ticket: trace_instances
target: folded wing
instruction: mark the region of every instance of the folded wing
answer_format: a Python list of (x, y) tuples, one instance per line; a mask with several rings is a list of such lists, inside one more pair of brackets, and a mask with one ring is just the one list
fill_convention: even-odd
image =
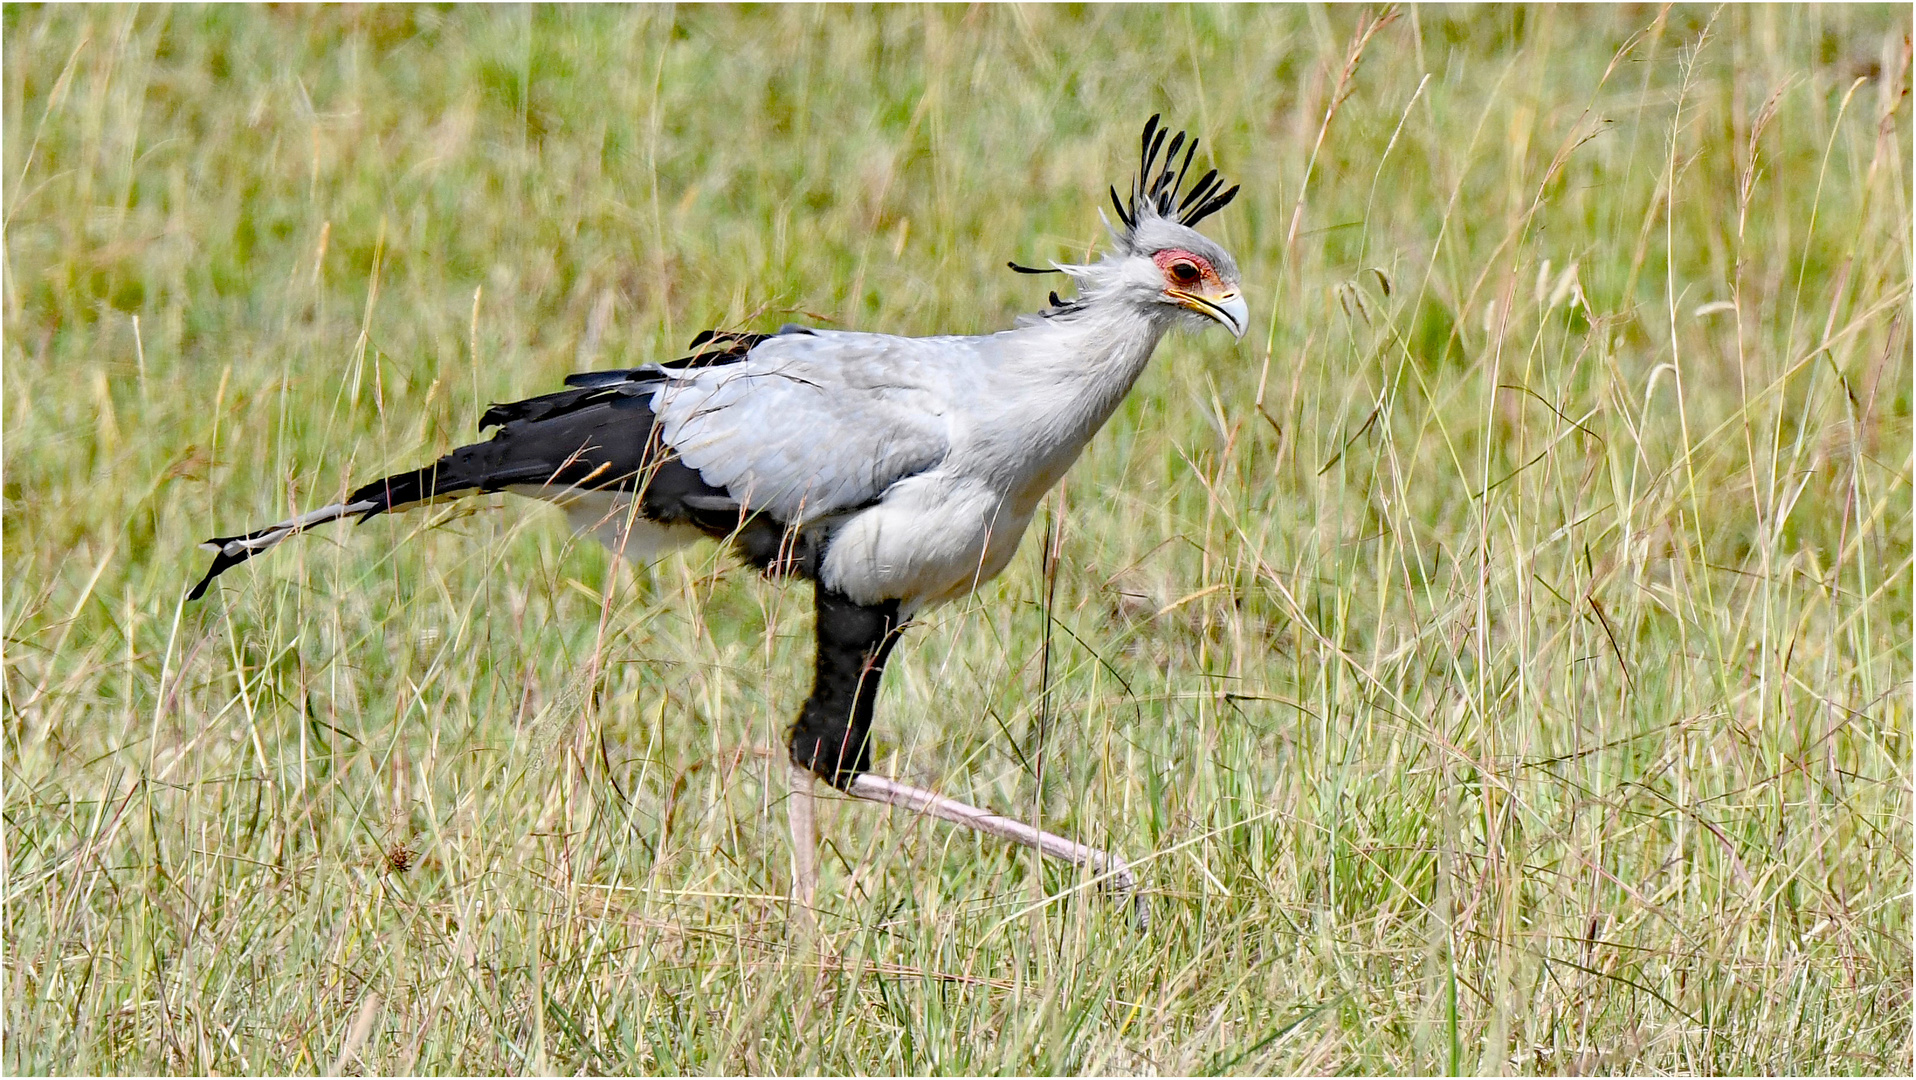
[(740, 363), (667, 374), (652, 399), (662, 441), (709, 484), (725, 490), (743, 508), (797, 526), (873, 504), (897, 481), (935, 467), (949, 453), (951, 434), (945, 408), (954, 352), (971, 348), (965, 339), (907, 339), (878, 335), (820, 332), (780, 335), (761, 342)]

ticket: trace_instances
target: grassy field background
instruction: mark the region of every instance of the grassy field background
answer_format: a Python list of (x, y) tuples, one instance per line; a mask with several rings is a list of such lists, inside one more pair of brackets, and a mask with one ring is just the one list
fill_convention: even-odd
[[(12, 1072), (1908, 1072), (1911, 1067), (1911, 125), (1907, 7), (1411, 9), (1376, 24), (1362, 9), (132, 9), (5, 8), (5, 1059)], [(622, 569), (549, 509), (504, 498), (305, 537), (184, 606), (207, 536), (256, 526), (469, 440), (484, 403), (544, 391), (570, 371), (675, 356), (696, 330), (809, 320), (904, 333), (988, 332), (1041, 305), (1048, 284), (1002, 266), (1083, 255), (1151, 111), (1196, 131), (1243, 194), (1206, 228), (1239, 257), (1255, 330), (1174, 338), (1036, 524), (1013, 568), (970, 603), (931, 614), (900, 647), (880, 707), (880, 768), (1114, 847), (1142, 864), (1157, 922), (1140, 934), (1067, 871), (945, 827), (838, 801), (827, 806), (821, 937), (808, 944), (788, 918), (781, 736), (808, 677), (810, 590), (763, 583), (707, 550)]]

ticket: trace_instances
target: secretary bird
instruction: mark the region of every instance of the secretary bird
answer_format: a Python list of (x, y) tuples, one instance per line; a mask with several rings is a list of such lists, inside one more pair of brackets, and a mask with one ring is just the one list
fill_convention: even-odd
[(361, 520), (454, 497), (501, 491), (561, 504), (576, 528), (591, 529), (613, 552), (638, 560), (707, 536), (728, 544), (743, 561), (771, 576), (797, 576), (815, 582), (816, 642), (814, 685), (789, 733), (794, 904), (809, 921), (816, 881), (813, 782), (820, 778), (849, 795), (933, 814), (1089, 868), (1146, 912), (1127, 863), (1110, 853), (872, 773), (869, 732), (882, 671), (904, 628), (917, 613), (968, 594), (1006, 568), (1037, 507), (1126, 395), (1168, 329), (1217, 322), (1241, 339), (1249, 317), (1232, 256), (1193, 228), (1237, 195), (1210, 169), (1179, 199), (1199, 140), (1167, 135), (1154, 114), (1143, 129), (1140, 166), (1126, 201), (1110, 190), (1122, 229), (1105, 222), (1114, 248), (1097, 263), (1015, 271), (1066, 274), (1078, 293), (989, 336), (909, 337), (786, 326), (771, 334), (701, 333), (684, 359), (567, 377), (567, 389), (487, 409), (479, 427), (500, 429), (488, 440), (454, 450), (430, 465), (365, 484), (337, 503), (244, 535), (209, 540), (215, 559), (188, 599), (199, 599), (216, 576), (302, 530), (353, 515)]

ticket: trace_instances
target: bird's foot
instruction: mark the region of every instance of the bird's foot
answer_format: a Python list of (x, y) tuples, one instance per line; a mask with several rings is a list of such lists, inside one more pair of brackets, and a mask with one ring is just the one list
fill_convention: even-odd
[(926, 814), (1039, 850), (1044, 855), (1093, 869), (1130, 909), (1140, 930), (1149, 926), (1149, 909), (1145, 898), (1138, 892), (1135, 874), (1121, 857), (939, 794), (869, 773), (860, 773), (846, 789), (854, 797), (887, 804)]

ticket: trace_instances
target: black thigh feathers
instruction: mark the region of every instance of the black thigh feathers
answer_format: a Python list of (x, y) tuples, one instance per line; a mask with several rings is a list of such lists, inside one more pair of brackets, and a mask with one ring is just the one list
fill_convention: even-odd
[(814, 687), (788, 734), (790, 761), (844, 790), (857, 775), (871, 769), (869, 735), (875, 702), (886, 662), (905, 625), (897, 600), (862, 606), (820, 583), (815, 585), (816, 627)]

